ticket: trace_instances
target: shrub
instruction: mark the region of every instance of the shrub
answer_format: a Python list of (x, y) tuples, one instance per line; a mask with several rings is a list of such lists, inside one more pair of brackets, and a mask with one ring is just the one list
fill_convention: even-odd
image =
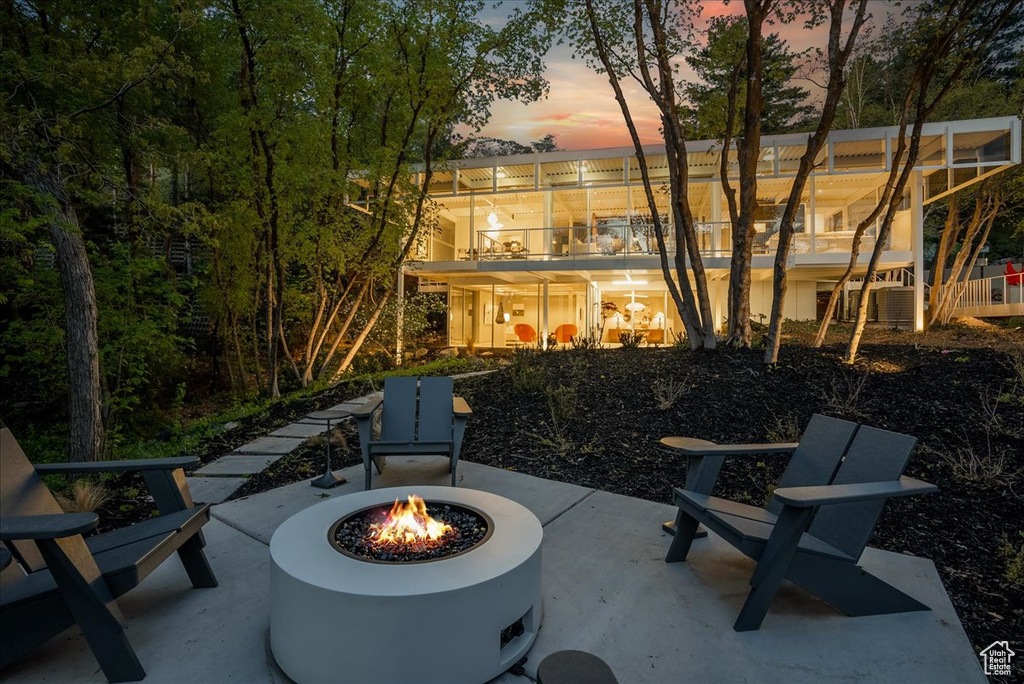
[(623, 349), (637, 349), (644, 339), (644, 333), (625, 330), (620, 333), (619, 340)]
[(780, 417), (776, 415), (774, 424), (769, 426), (766, 431), (766, 441), (770, 443), (798, 442), (801, 435), (801, 427), (800, 422), (796, 414), (792, 413)]
[(601, 348), (600, 333), (596, 330), (592, 330), (589, 334), (576, 336), (571, 337), (571, 345), (574, 350), (592, 351)]
[(538, 362), (536, 351), (526, 347), (517, 347), (511, 356), (509, 370), (513, 390), (519, 394), (532, 394), (541, 390), (544, 384), (544, 370)]
[(688, 377), (680, 382), (670, 378), (664, 378), (656, 381), (652, 389), (657, 408), (664, 411), (670, 409), (675, 403), (689, 388)]
[(98, 509), (111, 498), (103, 484), (92, 480), (80, 479), (73, 482), (68, 494), (57, 494), (55, 497), (58, 503), (64, 511), (69, 513), (80, 512), (92, 512)]

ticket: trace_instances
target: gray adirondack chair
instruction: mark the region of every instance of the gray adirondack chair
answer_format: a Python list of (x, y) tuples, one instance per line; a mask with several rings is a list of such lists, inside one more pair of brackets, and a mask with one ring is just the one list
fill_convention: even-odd
[[(783, 579), (787, 578), (850, 616), (858, 616), (924, 610), (930, 608), (864, 570), (857, 564), (880, 516), (887, 499), (937, 491), (936, 486), (901, 475), (916, 442), (914, 437), (869, 427), (853, 427), (855, 434), (843, 422), (815, 415), (768, 505), (762, 509), (709, 495), (724, 456), (734, 454), (727, 445), (711, 455), (712, 447), (702, 447), (705, 470), (694, 479), (694, 489), (676, 489), (677, 531), (665, 561), (685, 561), (699, 523), (705, 526), (758, 563), (750, 580), (751, 590), (733, 628), (739, 631), (758, 630)], [(849, 435), (854, 437), (848, 448), (836, 448)], [(744, 445), (743, 452), (757, 453), (757, 445)], [(844, 429), (842, 439), (827, 433)]]
[[(456, 486), (457, 466), (467, 420), (472, 412), (463, 398), (453, 395), (453, 382), (451, 377), (389, 377), (385, 379), (384, 396), (369, 401), (352, 414), (357, 420), (365, 473), (365, 489), (371, 489), (373, 466), (381, 473), (389, 456), (444, 455), (449, 457), (452, 486)], [(373, 438), (375, 415), (380, 410), (380, 438)]]
[[(185, 482), (183, 468), (198, 463), (196, 457), (88, 463), (39, 464), (33, 467), (7, 427), (0, 430), (0, 616), (0, 669), (11, 663), (77, 622), (109, 682), (137, 681), (146, 675), (124, 631), (116, 599), (138, 584), (176, 551), (194, 587), (214, 587), (218, 584), (203, 551), (202, 527), (209, 519), (209, 505), (195, 507)], [(63, 473), (89, 474), (106, 471), (141, 471), (161, 515), (138, 524), (85, 539), (80, 535), (96, 527), (99, 517), (94, 513), (64, 513), (38, 474)]]

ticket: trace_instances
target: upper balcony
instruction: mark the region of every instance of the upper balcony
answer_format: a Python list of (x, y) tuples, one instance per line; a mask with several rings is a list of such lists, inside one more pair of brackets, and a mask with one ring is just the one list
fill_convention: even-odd
[[(569, 151), (485, 159), (459, 160), (435, 171), (430, 181), (430, 199), (437, 209), (438, 227), (422, 240), (412, 258), (421, 262), (475, 262), (490, 270), (520, 268), (522, 262), (589, 260), (595, 269), (612, 260), (657, 258), (650, 204), (632, 148), (586, 151)], [(898, 141), (897, 127), (832, 132), (803, 190), (791, 253), (795, 264), (836, 264), (849, 254), (855, 230), (875, 206), (886, 186)], [(886, 249), (901, 259), (912, 250), (912, 207), (926, 205), (1021, 161), (1021, 121), (1014, 116), (981, 120), (925, 124), (915, 180), (902, 199)], [(688, 144), (688, 202), (695, 221), (702, 254), (711, 259), (728, 259), (731, 253), (731, 227), (720, 174), (720, 144), (713, 140)], [(806, 135), (765, 136), (759, 168), (754, 249), (755, 264), (776, 252), (779, 217), (788, 199)], [(645, 151), (656, 209), (662, 217), (672, 217), (665, 150), (653, 147)], [(878, 231), (877, 221), (865, 234), (861, 251), (870, 251)], [(667, 248), (673, 254), (672, 227), (666, 227)], [(735, 163), (729, 163), (729, 176), (735, 175)]]

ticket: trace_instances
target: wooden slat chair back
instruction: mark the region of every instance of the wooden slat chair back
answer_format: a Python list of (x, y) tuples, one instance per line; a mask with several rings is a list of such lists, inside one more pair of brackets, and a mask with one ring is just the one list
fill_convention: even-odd
[(431, 442), (451, 441), (453, 433), (453, 381), (451, 377), (423, 377), (420, 382), (419, 410), (418, 415), (418, 441)]
[[(0, 517), (38, 515), (56, 515), (64, 512), (42, 480), (9, 429), (4, 427), (0, 432)], [(35, 542), (27, 540), (3, 541), (26, 572), (36, 572), (47, 567)], [(75, 541), (85, 550), (84, 542), (78, 536)]]
[[(856, 423), (818, 414), (814, 414), (810, 420), (795, 449), (785, 470), (777, 483), (777, 488), (826, 484), (831, 482), (859, 427)], [(777, 516), (783, 506), (773, 496), (766, 505), (767, 510)]]
[(387, 377), (385, 383), (383, 409), (381, 424), (380, 441), (393, 442), (414, 442), (417, 413), (417, 377)]
[[(453, 381), (451, 377), (389, 377), (385, 379), (383, 399), (371, 400), (352, 414), (357, 420), (366, 477), (366, 489), (372, 485), (372, 464), (379, 472), (383, 470), (388, 456), (415, 455), (448, 455), (453, 487), (456, 482), (457, 463), (466, 421), (471, 412), (465, 402), (453, 394)], [(379, 437), (373, 438), (374, 417), (380, 408), (380, 426)]]
[[(859, 426), (855, 423), (815, 413), (811, 418), (795, 449), (785, 452), (791, 454), (788, 464), (779, 481), (777, 487), (809, 486), (829, 483), (836, 471)], [(725, 446), (698, 457), (688, 470), (685, 490), (697, 493), (710, 495), (726, 458), (730, 456), (756, 454), (759, 448), (776, 453), (772, 444), (744, 445), (735, 449)], [(767, 510), (777, 516), (782, 506), (772, 497), (766, 505)]]
[[(916, 437), (865, 426), (860, 428), (848, 452), (831, 483), (837, 485), (892, 481), (899, 479), (917, 442)], [(886, 503), (885, 498), (826, 506), (818, 510), (808, 530), (810, 535), (844, 552), (854, 559), (859, 559), (871, 536)]]

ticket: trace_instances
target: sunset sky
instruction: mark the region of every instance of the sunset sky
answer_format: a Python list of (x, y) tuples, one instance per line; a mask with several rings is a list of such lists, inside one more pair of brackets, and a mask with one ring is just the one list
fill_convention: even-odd
[[(491, 121), (478, 135), (514, 140), (526, 145), (550, 132), (557, 136), (558, 145), (565, 149), (589, 149), (632, 145), (622, 115), (606, 77), (593, 72), (578, 59), (572, 59), (570, 47), (564, 45), (553, 47), (546, 57), (546, 77), (550, 84), (549, 98), (527, 105), (516, 102), (499, 101), (493, 105)], [(657, 110), (637, 83), (623, 81), (632, 114), (645, 143), (661, 143)], [(827, 27), (807, 31), (800, 22), (787, 25), (766, 27), (766, 32), (779, 32), (795, 52), (814, 47), (826, 48)], [(742, 3), (702, 2), (702, 23), (713, 16), (742, 13)], [(889, 2), (872, 2), (871, 10), (877, 19), (894, 8)], [(814, 90), (809, 82), (803, 81), (803, 87)], [(506, 13), (507, 9), (499, 7), (495, 13)]]

